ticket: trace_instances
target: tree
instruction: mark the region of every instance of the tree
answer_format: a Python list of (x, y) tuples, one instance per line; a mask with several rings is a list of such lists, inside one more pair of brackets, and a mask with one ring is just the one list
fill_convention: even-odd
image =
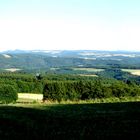
[(41, 80), (43, 78), (41, 74), (39, 73), (36, 74), (36, 79), (39, 80)]
[(9, 103), (14, 102), (18, 99), (18, 95), (16, 90), (13, 86), (9, 85), (8, 85), (2, 84), (4, 85), (0, 85), (0, 102), (3, 103), (7, 103), (5, 104)]

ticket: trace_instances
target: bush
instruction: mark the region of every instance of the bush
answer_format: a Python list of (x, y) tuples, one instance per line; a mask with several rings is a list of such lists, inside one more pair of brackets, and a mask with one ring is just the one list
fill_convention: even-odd
[(4, 85), (0, 85), (0, 102), (3, 103), (7, 103), (5, 104), (9, 103), (14, 102), (17, 100), (18, 96), (16, 89), (12, 86), (11, 85), (7, 85), (3, 84)]

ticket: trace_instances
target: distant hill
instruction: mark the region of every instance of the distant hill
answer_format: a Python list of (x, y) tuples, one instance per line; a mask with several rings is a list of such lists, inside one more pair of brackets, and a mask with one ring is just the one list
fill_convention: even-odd
[(128, 68), (139, 69), (140, 67), (140, 52), (119, 51), (107, 51), (87, 50), (54, 50), (50, 51), (46, 50), (47, 51), (41, 50), (33, 50), (29, 51), (23, 50), (10, 50), (8, 51), (0, 52), (0, 67), (1, 71), (5, 70), (6, 69), (15, 68), (20, 69), (23, 71), (29, 71), (40, 70), (47, 71), (51, 68), (70, 68), (77, 67), (106, 68)]

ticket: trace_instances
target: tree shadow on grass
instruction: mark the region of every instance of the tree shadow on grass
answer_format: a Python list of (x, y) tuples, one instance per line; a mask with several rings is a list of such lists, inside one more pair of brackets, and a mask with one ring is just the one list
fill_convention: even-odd
[(37, 108), (29, 108), (9, 106), (0, 106), (0, 138), (3, 139), (61, 139), (105, 139), (109, 138), (110, 139), (131, 138), (135, 138), (140, 136), (140, 102), (130, 102), (126, 103), (113, 103), (91, 104), (83, 104), (51, 105), (42, 106)]

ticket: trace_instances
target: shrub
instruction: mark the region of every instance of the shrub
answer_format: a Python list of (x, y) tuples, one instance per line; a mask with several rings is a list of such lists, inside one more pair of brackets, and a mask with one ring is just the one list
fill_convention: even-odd
[(7, 103), (5, 104), (9, 103), (14, 102), (17, 100), (18, 96), (16, 89), (12, 86), (11, 85), (7, 85), (3, 84), (4, 85), (0, 85), (0, 102), (3, 103)]

